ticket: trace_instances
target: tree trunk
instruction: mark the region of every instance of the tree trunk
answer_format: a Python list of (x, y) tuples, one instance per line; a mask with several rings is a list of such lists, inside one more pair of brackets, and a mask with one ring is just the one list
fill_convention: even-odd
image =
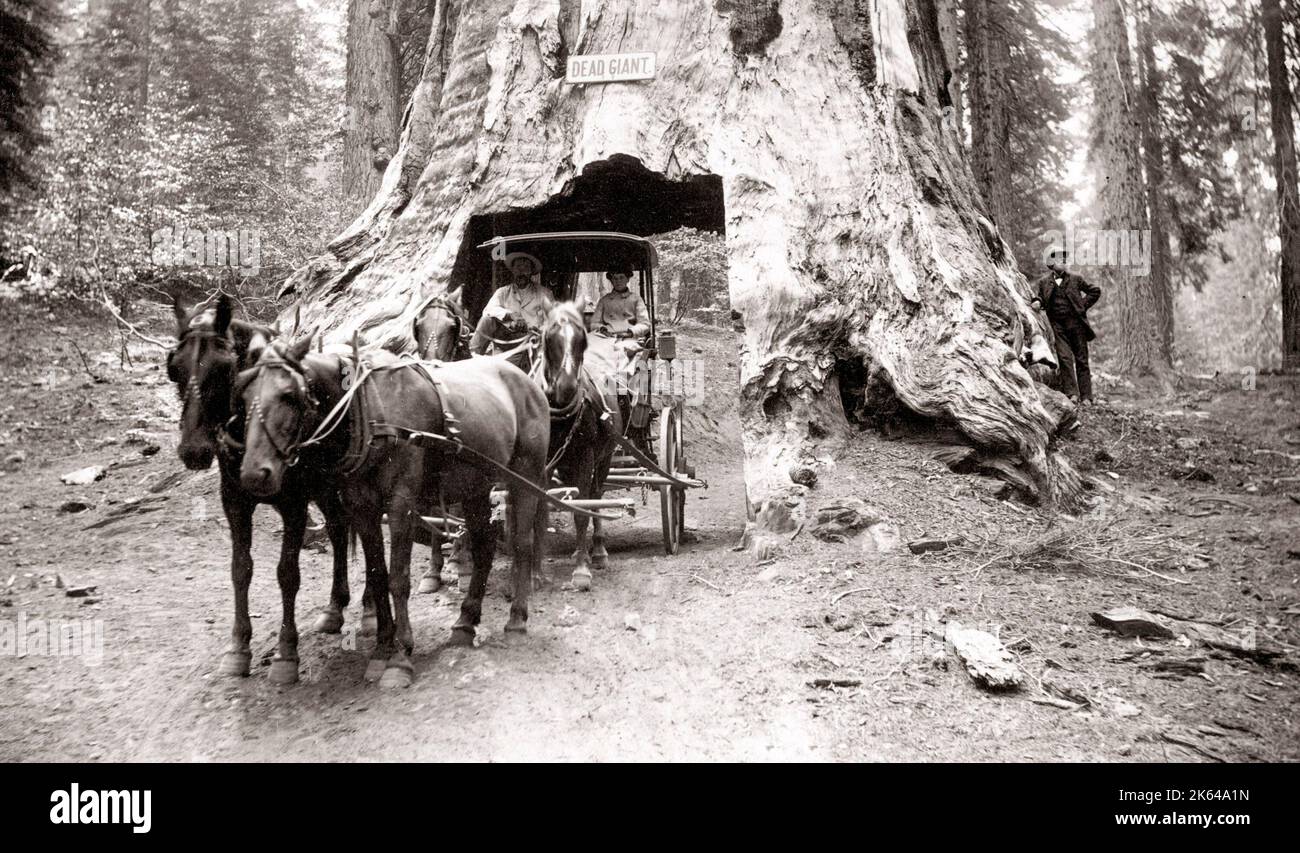
[(1162, 78), (1156, 62), (1150, 23), (1150, 0), (1146, 0), (1139, 11), (1137, 28), (1142, 88), (1142, 138), (1146, 175), (1147, 208), (1151, 232), (1151, 248), (1149, 277), (1159, 338), (1161, 360), (1167, 365), (1173, 364), (1174, 324), (1173, 289), (1171, 276), (1166, 191), (1165, 148), (1160, 122), (1160, 105), (1162, 93)]
[(1012, 171), (1009, 159), (1009, 127), (1005, 101), (1005, 83), (1010, 62), (1009, 48), (1000, 18), (1008, 12), (994, 0), (967, 0), (965, 20), (969, 96), (971, 105), (971, 167), (994, 222), (1003, 228), (1010, 222), (1012, 193), (1011, 180)]
[[(323, 257), (295, 273), (282, 291), (299, 293), (304, 327), (328, 328), (330, 340), (347, 340), (358, 330), (367, 342), (409, 351), (412, 311), (430, 291), (463, 285), (476, 311), (489, 294), (476, 244), (496, 233), (587, 228), (654, 234), (685, 226), (725, 231), (731, 304), (744, 326), (739, 362), (748, 495), (762, 530), (792, 531), (806, 512), (806, 489), (791, 482), (790, 470), (854, 439), (840, 394), (839, 376), (866, 377), (872, 402), (885, 398), (963, 432), (973, 444), (1015, 460), (1031, 491), (1044, 500), (1073, 500), (1079, 478), (1049, 444), (1062, 416), (1018, 360), (1031, 335), (1045, 333), (1009, 251), (985, 216), (953, 130), (942, 121), (943, 56), (931, 2), (904, 0), (827, 4), (819, 0), (628, 2), (558, 0), (441, 0), (435, 10), (425, 73), (379, 197)], [(566, 57), (657, 49), (656, 80), (574, 87), (563, 81)]]
[(343, 171), (344, 192), (348, 203), (347, 208), (353, 215), (366, 209), (379, 190), (384, 173), (397, 148), (400, 117), (400, 68), (395, 28), (395, 0), (349, 0), (348, 11), (346, 79), (346, 117)]
[(948, 69), (947, 74), (948, 83), (947, 87), (948, 101), (951, 107), (956, 134), (959, 139), (964, 139), (963, 93), (962, 88), (959, 26), (957, 15), (957, 0), (936, 0), (935, 5), (940, 44), (942, 48)]
[[(1092, 154), (1098, 170), (1100, 226), (1110, 244), (1120, 234), (1150, 239), (1141, 158), (1140, 104), (1134, 91), (1132, 62), (1125, 16), (1120, 0), (1092, 0), (1094, 23), (1091, 58), (1095, 103), (1094, 117), (1096, 142)], [(1134, 263), (1112, 258), (1099, 265), (1097, 274), (1107, 299), (1112, 302), (1119, 327), (1111, 332), (1119, 339), (1112, 344), (1119, 372), (1132, 375), (1157, 373), (1160, 357), (1159, 335), (1149, 274)]]
[(1274, 142), (1274, 169), (1277, 187), (1281, 249), (1280, 283), (1281, 287), (1283, 335), (1283, 368), (1290, 371), (1300, 370), (1300, 190), (1298, 186), (1293, 97), (1286, 61), (1280, 0), (1263, 0), (1262, 8), (1268, 67), (1272, 135)]

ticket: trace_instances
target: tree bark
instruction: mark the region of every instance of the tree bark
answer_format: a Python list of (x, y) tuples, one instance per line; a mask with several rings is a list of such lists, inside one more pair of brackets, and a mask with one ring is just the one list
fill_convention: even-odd
[[(1101, 230), (1112, 235), (1122, 232), (1147, 238), (1149, 231), (1141, 157), (1140, 104), (1136, 96), (1127, 26), (1121, 0), (1092, 0), (1094, 23), (1091, 58), (1095, 103), (1094, 117), (1096, 142), (1092, 154), (1098, 173)], [(1112, 302), (1119, 327), (1112, 331), (1116, 365), (1121, 373), (1137, 376), (1156, 373), (1161, 362), (1157, 321), (1149, 274), (1132, 263), (1114, 263), (1114, 258), (1097, 269), (1107, 299)]]
[(1151, 233), (1150, 282), (1162, 360), (1165, 365), (1172, 365), (1174, 344), (1174, 312), (1169, 243), (1166, 186), (1165, 146), (1159, 118), (1163, 81), (1156, 60), (1150, 24), (1150, 0), (1146, 0), (1139, 11), (1137, 24), (1142, 92), (1142, 117), (1141, 124), (1144, 162), (1146, 173), (1147, 208)]
[(1009, 48), (1000, 19), (1007, 11), (994, 0), (966, 0), (965, 28), (967, 49), (968, 90), (971, 106), (971, 167), (994, 222), (1003, 227), (1009, 222), (1012, 193), (1011, 179), (1012, 171), (1009, 159), (1009, 130), (1005, 83), (1010, 60)]
[(949, 82), (947, 86), (948, 102), (951, 106), (956, 134), (960, 140), (965, 138), (962, 76), (961, 72), (960, 41), (957, 13), (957, 0), (935, 0), (935, 5), (939, 35), (947, 67), (946, 75)]
[(1262, 11), (1268, 68), (1272, 134), (1274, 142), (1274, 170), (1277, 188), (1281, 250), (1280, 277), (1283, 334), (1282, 339), (1284, 370), (1300, 371), (1300, 190), (1298, 186), (1293, 97), (1287, 65), (1283, 31), (1283, 19), (1280, 0), (1263, 0)]
[[(1049, 443), (1061, 419), (1017, 358), (1033, 334), (1047, 334), (1029, 303), (1028, 286), (982, 208), (955, 132), (942, 119), (943, 57), (932, 3), (915, 0), (867, 0), (844, 5), (815, 0), (632, 2), (557, 0), (480, 0), (438, 3), (425, 68), (398, 151), (375, 202), (331, 247), (332, 253), (297, 271), (281, 291), (299, 293), (303, 321), (344, 342), (358, 331), (366, 342), (409, 351), (412, 311), (428, 292), (462, 285), (486, 299), (469, 263), (483, 234), (585, 227), (658, 234), (675, 229), (690, 212), (659, 200), (715, 183), (722, 188), (714, 228), (725, 226), (730, 300), (744, 327), (740, 356), (740, 411), (744, 427), (746, 484), (760, 529), (793, 531), (806, 511), (806, 488), (791, 481), (790, 470), (852, 440), (837, 377), (856, 370), (878, 394), (964, 433), (974, 445), (1013, 459), (1033, 493), (1046, 501), (1073, 501), (1080, 480)], [(658, 76), (652, 81), (574, 87), (563, 81), (566, 56), (657, 51)]]
[(384, 173), (397, 148), (400, 116), (400, 66), (396, 41), (395, 0), (349, 0), (348, 9), (346, 78), (345, 94), (347, 114), (345, 133), (343, 172), (344, 191), (350, 212), (355, 214), (365, 210), (379, 190)]

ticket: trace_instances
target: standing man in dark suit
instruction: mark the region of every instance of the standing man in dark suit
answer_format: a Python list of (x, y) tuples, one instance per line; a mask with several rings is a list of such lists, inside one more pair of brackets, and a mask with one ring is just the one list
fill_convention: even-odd
[[(1100, 288), (1087, 282), (1079, 276), (1066, 271), (1067, 253), (1061, 250), (1052, 252), (1046, 264), (1049, 272), (1037, 282), (1038, 294), (1031, 302), (1034, 307), (1045, 310), (1052, 325), (1059, 353), (1064, 343), (1071, 359), (1061, 358), (1061, 370), (1065, 380), (1065, 394), (1080, 402), (1093, 400), (1088, 348), (1088, 343), (1097, 336), (1087, 320), (1087, 311), (1102, 297)], [(1072, 360), (1074, 370), (1069, 369), (1068, 362)]]

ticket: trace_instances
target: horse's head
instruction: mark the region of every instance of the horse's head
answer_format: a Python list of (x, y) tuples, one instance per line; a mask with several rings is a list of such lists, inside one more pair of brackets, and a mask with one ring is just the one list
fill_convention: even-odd
[(543, 387), (553, 408), (564, 409), (571, 405), (577, 397), (580, 386), (580, 376), (587, 344), (587, 335), (581, 314), (571, 301), (557, 304), (550, 312), (542, 330), (542, 354), (541, 377)]
[(279, 494), (286, 469), (296, 464), (300, 446), (316, 425), (319, 417), (317, 401), (312, 391), (308, 368), (302, 363), (310, 349), (311, 339), (310, 335), (291, 345), (278, 341), (269, 342), (252, 366), (240, 372), (234, 388), (246, 412), (244, 453), (240, 469), (240, 485), (257, 496), (268, 497)]
[(461, 288), (430, 298), (421, 309), (414, 320), (413, 333), (420, 358), (428, 360), (453, 361), (469, 357), (469, 342), (473, 329), (468, 320), (461, 297)]
[(178, 343), (166, 356), (167, 375), (176, 385), (182, 401), (178, 453), (187, 468), (201, 470), (210, 466), (216, 453), (218, 428), (230, 418), (230, 394), (239, 359), (231, 331), (232, 309), (229, 297), (222, 293), (214, 308), (192, 312), (182, 307), (178, 301), (174, 303)]

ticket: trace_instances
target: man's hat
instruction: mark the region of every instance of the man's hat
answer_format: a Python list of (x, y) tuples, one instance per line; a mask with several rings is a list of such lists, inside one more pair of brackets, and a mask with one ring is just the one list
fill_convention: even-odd
[(504, 260), (507, 268), (512, 270), (516, 260), (523, 259), (529, 261), (532, 267), (532, 274), (539, 274), (542, 270), (542, 265), (539, 259), (528, 253), (519, 251), (507, 254)]

